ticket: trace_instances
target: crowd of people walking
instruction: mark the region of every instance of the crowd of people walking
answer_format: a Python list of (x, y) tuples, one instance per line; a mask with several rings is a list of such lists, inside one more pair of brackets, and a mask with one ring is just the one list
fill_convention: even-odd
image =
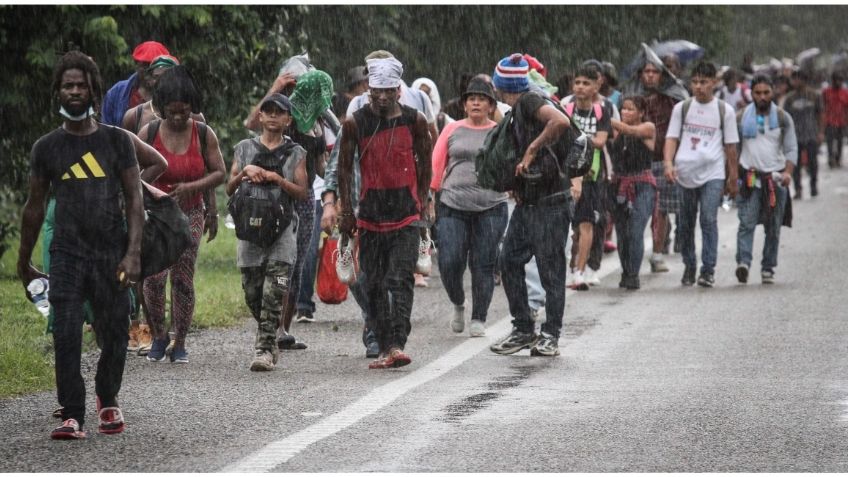
[[(622, 85), (612, 63), (589, 58), (554, 87), (541, 59), (517, 52), (492, 63), (491, 71), (463, 75), (459, 96), (443, 103), (436, 83), (424, 77), (406, 85), (403, 61), (386, 50), (375, 50), (347, 71), (343, 91), (334, 94), (332, 78), (303, 55), (289, 58), (244, 122), (247, 132), (229, 153), (202, 114), (201, 93), (188, 68), (162, 44), (148, 40), (133, 50), (136, 72), (105, 91), (96, 62), (78, 50), (67, 53), (56, 63), (52, 92), (58, 99), (61, 126), (38, 140), (32, 148), (29, 197), (23, 211), (18, 273), (25, 287), (33, 280), (48, 277), (61, 423), (50, 435), (55, 439), (84, 438), (85, 388), (80, 370), (82, 322), (93, 322), (100, 353), (95, 386), (99, 433), (119, 433), (126, 427), (118, 400), (128, 348), (155, 362), (189, 363), (188, 336), (195, 308), (195, 265), (204, 233), (211, 242), (219, 232), (215, 189), (224, 183), (238, 240), (234, 255), (247, 307), (257, 324), (249, 370), (273, 371), (282, 351), (307, 349), (292, 333), (292, 324), (318, 321), (313, 295), (321, 233), (341, 234), (339, 268), (352, 267), (348, 284), (363, 318), (362, 339), (370, 369), (400, 368), (414, 361), (407, 348), (416, 286), (426, 286), (433, 252), (452, 313), (444, 329), (474, 337), (485, 337), (488, 311), (498, 283), (507, 297), (514, 330), (489, 346), (492, 353), (511, 354), (527, 348), (532, 356), (558, 356), (567, 287), (583, 292), (602, 286), (596, 272), (617, 251), (621, 271), (619, 288), (640, 290), (640, 275), (669, 272), (668, 260), (680, 253), (683, 286), (714, 287), (718, 273), (718, 211), (724, 201), (735, 200), (738, 218), (735, 278), (744, 285), (751, 277), (755, 226), (764, 225), (765, 239), (759, 272), (763, 284), (775, 282), (781, 227), (792, 225), (791, 201), (803, 198), (802, 169), (807, 168), (811, 198), (818, 194), (818, 150), (825, 141), (829, 168), (841, 167), (843, 133), (848, 122), (848, 93), (838, 70), (821, 92), (807, 70), (738, 73), (701, 60), (687, 70), (675, 56), (660, 58), (646, 48), (632, 80)], [(180, 254), (155, 274), (144, 272), (145, 203), (167, 197), (174, 201), (188, 236)], [(507, 187), (488, 188), (478, 180), (481, 167), (491, 167), (502, 152), (509, 162)], [(46, 217), (45, 271), (31, 266), (32, 252)], [(585, 171), (574, 172), (572, 153), (584, 143)], [(648, 271), (643, 271), (646, 228), (651, 225)], [(696, 253), (696, 225), (701, 229), (701, 257)], [(471, 294), (463, 287), (466, 267), (470, 270)], [(788, 78), (791, 90), (776, 88)]]

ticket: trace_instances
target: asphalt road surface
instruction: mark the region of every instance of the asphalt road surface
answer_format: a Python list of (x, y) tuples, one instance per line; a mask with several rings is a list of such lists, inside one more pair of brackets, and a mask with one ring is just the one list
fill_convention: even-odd
[(412, 332), (407, 348), (414, 362), (399, 370), (369, 370), (360, 340), (361, 320), (353, 300), (337, 306), (319, 305), (316, 324), (295, 324), (293, 332), (310, 346), (306, 351), (286, 351), (277, 370), (268, 374), (249, 372), (254, 325), (251, 319), (235, 329), (205, 331), (189, 335), (190, 364), (150, 363), (139, 357), (129, 358), (120, 399), (128, 427), (122, 435), (97, 434), (93, 392), (95, 355), (85, 358), (84, 373), (89, 389), (88, 440), (56, 443), (47, 437), (58, 421), (49, 415), (57, 405), (54, 391), (0, 401), (0, 470), (9, 472), (184, 472), (250, 471), (303, 472), (619, 472), (714, 471), (737, 472), (848, 472), (848, 307), (844, 305), (848, 262), (848, 171), (820, 169), (820, 197), (794, 202), (794, 228), (783, 230), (775, 285), (761, 285), (759, 275), (763, 229), (757, 229), (752, 276), (747, 285), (737, 284), (734, 274), (736, 214), (720, 211), (720, 244), (715, 289), (680, 286), (683, 267), (678, 254), (670, 258), (671, 272), (651, 275), (645, 263), (640, 292), (626, 292), (617, 287), (619, 270), (616, 254), (605, 255), (602, 284), (588, 292), (568, 292), (560, 358), (530, 357), (527, 351), (509, 357), (489, 353), (487, 344), (510, 331), (504, 289), (496, 288), (485, 339), (450, 332), (451, 306), (435, 272), (428, 289), (416, 289)]

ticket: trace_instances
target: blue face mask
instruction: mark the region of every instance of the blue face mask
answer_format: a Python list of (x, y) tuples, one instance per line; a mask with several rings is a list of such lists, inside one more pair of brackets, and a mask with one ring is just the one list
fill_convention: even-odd
[(71, 121), (81, 121), (95, 114), (95, 112), (92, 106), (89, 107), (88, 110), (81, 114), (76, 116), (71, 115), (63, 106), (60, 106), (59, 113), (62, 117)]

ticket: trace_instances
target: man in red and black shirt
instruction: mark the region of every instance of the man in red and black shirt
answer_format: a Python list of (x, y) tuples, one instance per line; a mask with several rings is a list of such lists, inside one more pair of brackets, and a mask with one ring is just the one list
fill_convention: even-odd
[[(403, 352), (411, 327), (410, 320), (413, 298), (413, 273), (418, 254), (419, 229), (412, 224), (418, 220), (427, 220), (426, 200), (431, 173), (432, 143), (425, 117), (414, 109), (398, 104), (403, 67), (396, 58), (375, 58), (368, 61), (370, 104), (356, 112), (343, 123), (339, 159), (340, 231), (349, 234), (360, 228), (360, 265), (366, 276), (366, 291), (369, 303), (369, 329), (374, 330), (380, 347), (380, 355), (368, 368), (375, 369), (406, 366), (412, 359)], [(361, 182), (358, 212), (354, 218), (351, 199), (354, 153), (359, 155)]]

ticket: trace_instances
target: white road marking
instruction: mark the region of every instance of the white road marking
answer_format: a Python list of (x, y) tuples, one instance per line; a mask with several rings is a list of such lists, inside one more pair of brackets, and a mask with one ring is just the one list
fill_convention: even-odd
[[(238, 473), (251, 473), (268, 472), (287, 462), (310, 445), (329, 437), (353, 425), (391, 403), (411, 390), (443, 375), (456, 368), (487, 348), (493, 343), (511, 331), (511, 317), (507, 316), (487, 327), (487, 339), (469, 339), (458, 345), (435, 361), (399, 379), (380, 386), (345, 408), (298, 432), (270, 444), (227, 467), (219, 472)], [(620, 269), (620, 263), (615, 255), (607, 255), (607, 259), (603, 261), (597, 276), (602, 279)], [(652, 247), (650, 236), (650, 228), (646, 228), (645, 253), (648, 257)], [(565, 294), (568, 297), (580, 292), (568, 289)], [(730, 241), (726, 238), (720, 245)], [(735, 228), (732, 234), (735, 241)], [(698, 238), (696, 233), (696, 242), (700, 243)]]

